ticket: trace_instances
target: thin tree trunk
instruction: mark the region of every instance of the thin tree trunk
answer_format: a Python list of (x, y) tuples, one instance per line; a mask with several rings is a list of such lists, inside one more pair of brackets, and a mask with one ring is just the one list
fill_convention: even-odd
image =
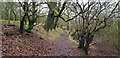
[(20, 33), (23, 33), (24, 29), (24, 27), (25, 15), (24, 15), (21, 20), (20, 23)]
[(89, 43), (90, 45), (89, 40), (90, 39), (86, 39), (86, 43), (84, 49), (86, 54), (88, 55)]
[(59, 19), (59, 17), (57, 17), (53, 28), (55, 29), (57, 25), (57, 23)]
[(78, 48), (84, 48), (85, 40), (84, 38), (81, 38), (81, 40), (79, 40), (79, 44)]
[(84, 47), (85, 52), (88, 56), (89, 47), (89, 44), (92, 42), (93, 38), (93, 36), (89, 37), (86, 38), (86, 43)]
[(35, 21), (36, 21), (37, 17), (35, 17), (36, 10), (35, 12), (36, 5), (35, 2), (32, 2), (32, 18), (31, 20), (28, 15), (28, 19), (29, 23), (28, 27), (27, 32), (31, 32), (32, 28), (33, 29)]

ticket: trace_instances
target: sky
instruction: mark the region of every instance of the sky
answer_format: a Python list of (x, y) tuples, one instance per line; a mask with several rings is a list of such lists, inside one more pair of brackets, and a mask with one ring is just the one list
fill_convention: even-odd
[[(59, 0), (19, 0), (20, 1), (34, 1), (38, 2), (39, 1), (39, 2), (44, 1), (50, 2), (54, 2), (61, 1)], [(97, 1), (106, 2), (104, 1), (109, 2), (116, 2), (120, 0), (94, 0), (94, 1)], [(0, 0), (0, 2), (18, 2), (18, 0), (5, 0)], [(81, 3), (83, 3), (81, 1), (85, 2), (89, 1), (93, 1), (93, 0), (78, 0), (80, 4)], [(75, 2), (77, 0), (61, 0), (63, 2), (64, 1), (70, 1)]]

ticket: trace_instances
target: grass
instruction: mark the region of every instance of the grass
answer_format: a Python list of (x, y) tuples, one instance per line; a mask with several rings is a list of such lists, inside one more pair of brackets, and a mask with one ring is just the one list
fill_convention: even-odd
[(118, 26), (117, 21), (115, 21), (112, 26), (104, 29), (99, 32), (99, 33), (103, 38), (104, 39), (108, 39), (110, 44), (114, 47), (113, 48), (119, 47), (118, 46), (118, 31), (117, 24)]
[[(20, 21), (10, 21), (10, 25), (11, 24), (15, 24), (19, 25), (20, 23)], [(4, 22), (9, 23), (9, 21), (8, 20), (0, 19), (0, 21)]]
[(73, 38), (70, 34), (69, 36), (69, 38), (73, 43), (80, 44), (75, 40), (73, 40)]
[(72, 48), (78, 48), (78, 46), (72, 46)]
[[(63, 29), (59, 28), (59, 27), (55, 29), (51, 30), (48, 32), (43, 28), (43, 24), (41, 22), (40, 24), (34, 27), (32, 31), (36, 33), (42, 37), (43, 38), (53, 40), (60, 36), (63, 32), (64, 33)], [(10, 24), (14, 24), (19, 25), (20, 23), (20, 21), (10, 21)], [(8, 23), (8, 20), (0, 20), (0, 21)], [(25, 28), (27, 27), (26, 25)]]
[(64, 33), (63, 29), (59, 28), (58, 28), (51, 30), (48, 32), (44, 29), (42, 24), (37, 25), (39, 26), (34, 27), (34, 29), (33, 30), (43, 38), (53, 40), (60, 36), (63, 32)]
[(50, 37), (49, 39), (53, 40), (60, 36), (63, 32), (64, 33), (63, 29), (59, 28), (56, 28), (54, 31), (54, 29), (49, 31)]

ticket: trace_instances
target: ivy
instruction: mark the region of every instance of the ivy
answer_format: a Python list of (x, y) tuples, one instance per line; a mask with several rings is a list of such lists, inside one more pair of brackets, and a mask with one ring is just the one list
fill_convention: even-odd
[(55, 17), (56, 16), (60, 13), (57, 11), (58, 10), (53, 9)]

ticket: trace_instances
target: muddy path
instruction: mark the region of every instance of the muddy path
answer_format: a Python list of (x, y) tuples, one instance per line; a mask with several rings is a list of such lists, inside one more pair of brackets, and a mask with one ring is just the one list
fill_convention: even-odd
[[(69, 34), (66, 32), (62, 33), (64, 34), (60, 34), (62, 35), (57, 38), (58, 39), (53, 40), (52, 44), (53, 43), (54, 43), (53, 48), (56, 50), (53, 50), (55, 54), (55, 55), (60, 56), (86, 56), (88, 55), (85, 55), (84, 51), (81, 49), (79, 49), (72, 46), (76, 46), (77, 48), (78, 44), (74, 43), (70, 40), (68, 36)], [(89, 51), (89, 55), (88, 56), (93, 56), (97, 55), (102, 56), (100, 55), (105, 56), (106, 55), (113, 56), (117, 56), (118, 55), (118, 51), (117, 50), (112, 48), (110, 45), (111, 44), (106, 43), (108, 42), (106, 40), (105, 42), (101, 40), (97, 41), (95, 40), (99, 40), (97, 39), (96, 38), (93, 42), (91, 46), (90, 44)], [(94, 43), (93, 45), (94, 42), (95, 42), (97, 43), (95, 45)]]
[(56, 55), (59, 56), (75, 56), (86, 55), (82, 52), (84, 51), (82, 51), (77, 48), (73, 48), (73, 46), (77, 46), (77, 44), (73, 43), (68, 37), (68, 36), (67, 32), (62, 33), (64, 34), (60, 34), (62, 35), (53, 41), (54, 45), (53, 47), (56, 49), (54, 50)]

